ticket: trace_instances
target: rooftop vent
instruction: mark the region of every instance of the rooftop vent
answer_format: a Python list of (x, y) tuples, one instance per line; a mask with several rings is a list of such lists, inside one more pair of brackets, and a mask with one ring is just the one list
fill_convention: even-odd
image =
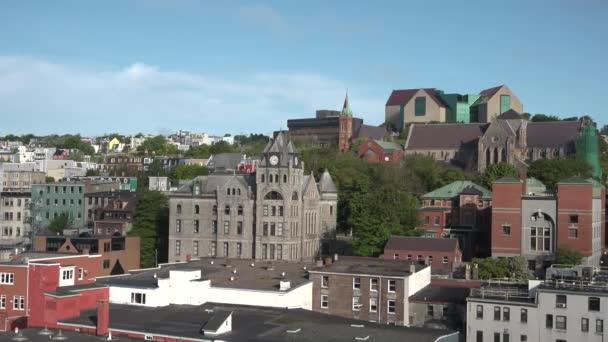
[(49, 336), (53, 334), (54, 333), (45, 326), (43, 330), (39, 331), (38, 334), (41, 335)]
[(289, 290), (291, 286), (290, 285), (290, 281), (288, 280), (285, 281), (281, 280), (279, 285), (280, 289), (280, 291), (284, 291)]
[(285, 277), (286, 273), (285, 272), (281, 272), (281, 277)]
[(232, 273), (234, 274), (238, 273), (237, 272), (236, 268), (232, 270)]
[(51, 340), (66, 340), (68, 339), (64, 334), (63, 336), (62, 330), (59, 330), (55, 335), (51, 337)]
[(235, 279), (232, 275), (229, 279), (231, 282), (235, 280)]

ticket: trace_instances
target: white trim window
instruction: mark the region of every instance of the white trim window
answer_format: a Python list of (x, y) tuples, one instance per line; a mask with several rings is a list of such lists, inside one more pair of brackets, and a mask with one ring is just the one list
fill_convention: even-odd
[(21, 310), (19, 311), (25, 310), (25, 297), (23, 296), (14, 296), (13, 299), (13, 309), (16, 310)]
[(352, 298), (352, 310), (355, 311), (359, 311), (361, 306), (360, 301), (360, 297), (356, 296), (355, 296), (353, 297)]
[(321, 295), (321, 300), (320, 302), (321, 308), (328, 308), (328, 295)]
[(6, 295), (1, 295), (0, 298), (0, 309), (6, 309)]
[(131, 295), (131, 304), (144, 305), (146, 305), (146, 293), (132, 292)]
[(84, 270), (83, 268), (79, 268), (78, 271), (78, 280), (83, 280), (84, 274)]
[(371, 278), (370, 281), (370, 291), (378, 292), (378, 279), (376, 278)]
[(322, 275), (321, 278), (321, 287), (324, 288), (328, 288), (329, 286), (329, 276), (325, 275)]
[(396, 280), (388, 280), (388, 292), (390, 293), (394, 293), (396, 290)]
[(14, 273), (9, 273), (4, 272), (0, 273), (0, 284), (10, 284), (10, 285), (14, 284)]
[(359, 277), (353, 277), (353, 289), (360, 289), (361, 285), (361, 278)]
[(377, 312), (377, 302), (378, 304), (377, 298), (373, 297), (372, 296), (369, 300), (369, 311), (372, 312)]
[(396, 311), (396, 301), (394, 300), (388, 300), (387, 303), (387, 313), (392, 314), (394, 314)]

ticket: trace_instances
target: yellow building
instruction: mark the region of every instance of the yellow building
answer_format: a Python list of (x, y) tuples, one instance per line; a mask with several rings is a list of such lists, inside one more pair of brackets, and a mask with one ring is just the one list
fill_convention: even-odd
[(120, 146), (121, 142), (115, 137), (108, 143), (108, 151), (114, 151), (114, 147), (115, 148), (119, 146)]

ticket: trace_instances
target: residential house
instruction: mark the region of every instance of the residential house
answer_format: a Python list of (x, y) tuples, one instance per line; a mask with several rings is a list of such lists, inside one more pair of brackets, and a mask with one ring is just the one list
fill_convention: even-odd
[(403, 148), (399, 143), (376, 140), (369, 138), (366, 141), (362, 142), (356, 152), (357, 157), (364, 159), (371, 162), (384, 163), (393, 163), (400, 162), (403, 158), (404, 153)]
[(408, 237), (404, 236), (391, 236), (384, 246), (384, 251), (381, 258), (389, 260), (405, 260), (423, 265), (427, 265), (431, 266), (431, 272), (450, 273), (462, 262), (462, 253), (459, 247), (457, 239), (443, 238)]

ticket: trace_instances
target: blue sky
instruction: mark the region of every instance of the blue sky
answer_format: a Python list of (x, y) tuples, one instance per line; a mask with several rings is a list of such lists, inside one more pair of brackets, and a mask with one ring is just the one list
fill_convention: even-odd
[(181, 129), (215, 133), (269, 132), (286, 126), (287, 118), (311, 117), (318, 108), (339, 109), (347, 88), (354, 113), (372, 125), (383, 123), (385, 103), (392, 89), (435, 87), (449, 92), (470, 93), (505, 83), (521, 98), (526, 112), (571, 116), (589, 114), (602, 124), (608, 122), (604, 101), (608, 90), (608, 0), (484, 1), (279, 1), (117, 0), (92, 1), (68, 0), (43, 1), (9, 0), (0, 4), (0, 118), (0, 134), (33, 132), (37, 134), (78, 132), (88, 135), (117, 131), (123, 133), (158, 133)]

